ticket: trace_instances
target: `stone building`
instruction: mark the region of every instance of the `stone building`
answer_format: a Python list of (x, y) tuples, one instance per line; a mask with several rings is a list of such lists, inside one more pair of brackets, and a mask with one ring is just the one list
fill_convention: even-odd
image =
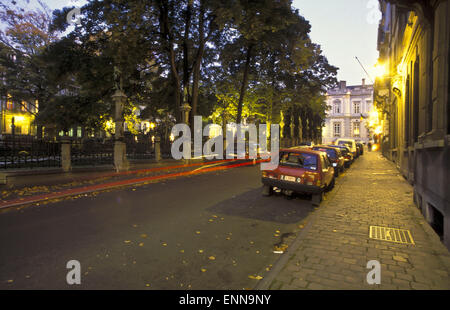
[(327, 91), (326, 100), (329, 108), (322, 133), (322, 143), (331, 143), (340, 138), (351, 138), (366, 143), (370, 140), (370, 131), (368, 127), (368, 122), (369, 114), (372, 110), (373, 104), (373, 85), (367, 85), (364, 78), (361, 85), (347, 86), (345, 81), (340, 81), (339, 87)]
[(395, 162), (403, 175), (414, 187), (414, 201), (426, 219), (441, 237), (446, 246), (450, 249), (450, 129), (449, 88), (450, 0), (425, 0), (421, 1), (391, 0), (380, 0), (382, 18), (380, 22), (378, 39), (379, 65), (385, 67), (385, 74), (377, 78), (375, 84), (374, 98), (384, 124), (382, 142), (382, 151), (387, 158)]

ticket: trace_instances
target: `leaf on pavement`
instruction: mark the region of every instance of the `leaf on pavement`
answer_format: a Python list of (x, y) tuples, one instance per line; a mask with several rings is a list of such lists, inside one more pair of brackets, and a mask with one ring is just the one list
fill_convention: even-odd
[(250, 275), (249, 278), (251, 279), (260, 280), (264, 278), (260, 276), (256, 276)]
[(124, 243), (127, 244), (131, 243), (131, 241), (129, 240), (125, 240)]
[(210, 256), (209, 259), (210, 260), (214, 260), (217, 259), (213, 256)]

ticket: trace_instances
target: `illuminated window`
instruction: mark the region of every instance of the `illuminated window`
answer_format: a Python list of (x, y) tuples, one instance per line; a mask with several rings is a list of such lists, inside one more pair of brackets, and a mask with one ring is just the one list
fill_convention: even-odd
[(360, 137), (360, 122), (353, 122), (353, 136), (356, 137)]
[(8, 99), (6, 105), (6, 109), (9, 110), (13, 110), (13, 103), (11, 99)]
[(24, 101), (22, 101), (21, 106), (21, 110), (22, 112), (26, 112), (28, 110), (26, 109), (27, 103)]

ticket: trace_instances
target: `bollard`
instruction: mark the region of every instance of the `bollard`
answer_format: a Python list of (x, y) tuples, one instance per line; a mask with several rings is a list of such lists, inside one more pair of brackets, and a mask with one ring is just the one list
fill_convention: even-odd
[(161, 138), (157, 136), (156, 138), (155, 136), (155, 159), (158, 163), (161, 159), (161, 153), (160, 144)]
[(69, 140), (62, 140), (61, 143), (61, 163), (62, 169), (64, 172), (68, 172), (71, 171), (71, 141)]

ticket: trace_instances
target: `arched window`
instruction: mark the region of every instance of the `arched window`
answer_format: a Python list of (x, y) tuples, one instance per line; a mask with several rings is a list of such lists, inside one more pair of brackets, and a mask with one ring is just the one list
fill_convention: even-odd
[(341, 112), (341, 101), (339, 100), (334, 100), (333, 103), (333, 113), (336, 114), (340, 114)]

